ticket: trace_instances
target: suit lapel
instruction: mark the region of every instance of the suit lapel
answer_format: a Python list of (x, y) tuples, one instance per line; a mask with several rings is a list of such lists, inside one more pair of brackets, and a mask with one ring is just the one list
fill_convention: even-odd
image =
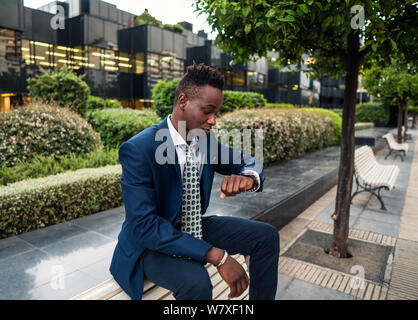
[(173, 166), (177, 174), (181, 181), (181, 174), (180, 167), (175, 146), (170, 134), (169, 135), (169, 130), (167, 122), (168, 120), (168, 116), (166, 116), (164, 120), (160, 123), (158, 129), (166, 129), (167, 131), (166, 138), (167, 139), (160, 142), (158, 141), (159, 144), (166, 143), (167, 151), (166, 149), (167, 155), (167, 161), (169, 166)]

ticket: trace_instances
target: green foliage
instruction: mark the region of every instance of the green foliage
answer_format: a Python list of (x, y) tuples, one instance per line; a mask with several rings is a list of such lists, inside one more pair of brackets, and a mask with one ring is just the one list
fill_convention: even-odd
[(164, 29), (175, 32), (182, 34), (184, 30), (184, 28), (179, 24), (175, 24), (173, 25), (169, 24), (165, 24), (161, 27)]
[(390, 115), (389, 109), (386, 105), (379, 103), (372, 102), (360, 104), (356, 106), (356, 113), (355, 122), (372, 122), (375, 124), (385, 125), (388, 123)]
[(89, 111), (97, 109), (121, 108), (122, 108), (122, 106), (118, 101), (114, 101), (106, 100), (102, 98), (94, 96), (89, 96), (86, 104), (85, 105), (85, 109), (84, 107), (81, 111), (83, 115), (86, 115), (86, 113), (89, 109)]
[(7, 185), (21, 180), (39, 178), (84, 168), (95, 168), (118, 164), (118, 149), (115, 148), (111, 149), (101, 147), (84, 155), (79, 155), (75, 153), (70, 153), (69, 155), (55, 158), (51, 156), (36, 156), (32, 159), (25, 162), (19, 161), (12, 167), (7, 167), (4, 162), (0, 167), (0, 185)]
[(173, 107), (174, 103), (175, 93), (176, 88), (179, 83), (178, 79), (169, 80), (165, 79), (158, 82), (154, 87), (152, 93), (152, 98), (154, 101), (154, 109), (156, 113), (159, 117), (163, 118), (172, 112)]
[(267, 102), (263, 95), (259, 93), (253, 92), (232, 91), (224, 90), (223, 93), (224, 100), (223, 105), (219, 113), (221, 114), (232, 111), (246, 108), (249, 109), (261, 107), (265, 106)]
[(295, 108), (295, 106), (291, 104), (283, 103), (267, 103), (265, 107), (268, 108), (277, 108), (288, 109)]
[(141, 131), (152, 125), (159, 123), (161, 120), (152, 110), (138, 110), (122, 108), (118, 109), (104, 109), (102, 110), (98, 109), (87, 113), (89, 121), (95, 130), (99, 133), (104, 144), (110, 147), (117, 148), (123, 142), (127, 140)]
[(40, 100), (45, 103), (54, 102), (58, 103), (60, 106), (67, 107), (78, 113), (81, 113), (87, 102), (90, 93), (90, 89), (86, 82), (82, 80), (85, 75), (78, 76), (63, 66), (59, 71), (55, 72), (49, 73), (41, 68), (41, 73), (27, 80), (29, 94), (32, 98)]
[(333, 109), (328, 109), (335, 113), (339, 115), (340, 117), (341, 118), (342, 118), (343, 110), (342, 108), (331, 108)]
[[(218, 31), (216, 42), (220, 48), (234, 55), (234, 62), (247, 62), (250, 56), (267, 56), (267, 51), (275, 50), (280, 53), (279, 61), (282, 66), (292, 63), (296, 64), (302, 61), (302, 55), (308, 52), (316, 59), (316, 64), (309, 65), (323, 75), (333, 75), (337, 76), (346, 74), (348, 58), (354, 54), (361, 60), (374, 56), (387, 57), (396, 52), (401, 52), (405, 54), (405, 59), (412, 61), (418, 61), (415, 36), (416, 31), (417, 8), (413, 1), (405, 0), (382, 0), (357, 2), (352, 0), (340, 1), (302, 0), (295, 1), (281, 0), (259, 0), (255, 1), (239, 0), (233, 2), (213, 0), (198, 0), (194, 4), (197, 12), (202, 13), (208, 16), (207, 21), (212, 28)], [(352, 28), (352, 22), (359, 22), (351, 11), (351, 7), (360, 3), (364, 10), (364, 16), (366, 20), (364, 27), (358, 28)], [(346, 41), (351, 36), (365, 39), (365, 46), (355, 49), (356, 41)], [(353, 48), (347, 48), (353, 44)]]
[[(262, 94), (254, 92), (250, 92), (232, 91), (224, 90), (223, 93), (224, 100), (223, 105), (219, 113), (221, 114), (232, 111), (236, 109), (251, 108), (255, 108), (265, 106), (267, 102)], [(152, 93), (152, 97), (154, 101), (154, 111), (162, 118), (171, 113), (173, 108), (176, 88), (180, 80), (166, 80), (159, 81), (154, 88)]]
[(153, 16), (149, 13), (148, 9), (145, 9), (143, 13), (137, 17), (135, 21), (135, 25), (150, 24), (155, 25), (159, 27), (164, 29), (182, 34), (184, 30), (184, 28), (179, 24), (173, 24), (175, 25), (169, 24), (164, 24), (159, 20), (158, 20)]
[(120, 182), (121, 165), (114, 165), (101, 168), (83, 169), (36, 179), (25, 180), (6, 186), (0, 187), (0, 238), (4, 238), (73, 219), (120, 206), (122, 201)]
[[(222, 144), (222, 129), (227, 130), (236, 130), (251, 129), (252, 137), (252, 145), (255, 146), (255, 134), (257, 129), (263, 129), (263, 162), (267, 164), (286, 159), (287, 160), (297, 157), (309, 151), (326, 147), (334, 144), (334, 125), (331, 119), (323, 114), (306, 112), (298, 109), (274, 109), (260, 108), (258, 109), (247, 109), (231, 112), (224, 115), (218, 119), (214, 132), (221, 136), (219, 139)], [(231, 143), (230, 147), (236, 147)]]
[(327, 116), (330, 117), (334, 124), (334, 144), (339, 144), (341, 140), (342, 128), (342, 120), (340, 116), (332, 111), (328, 109), (318, 108), (303, 108), (300, 110), (306, 110), (304, 111), (310, 112), (319, 113)]
[(135, 21), (135, 25), (150, 24), (152, 24), (161, 27), (162, 22), (159, 20), (158, 20), (153, 16), (149, 13), (148, 9), (145, 9), (143, 13), (141, 15), (137, 16)]
[(396, 61), (392, 61), (392, 64), (386, 67), (380, 67), (379, 65), (375, 65), (371, 68), (364, 71), (363, 80), (363, 86), (367, 89), (369, 93), (380, 98), (381, 101), (386, 105), (396, 104), (396, 105), (400, 106), (408, 100), (413, 100), (418, 99), (418, 76), (415, 69), (411, 66), (398, 64)]
[(418, 105), (409, 105), (408, 108), (408, 113), (412, 115), (417, 114), (418, 114)]
[(97, 148), (101, 143), (99, 135), (84, 118), (67, 108), (63, 108), (50, 104), (45, 104), (37, 102), (29, 105), (25, 107), (16, 109), (7, 113), (0, 114), (0, 160), (8, 166), (12, 166), (17, 164), (18, 160), (25, 161), (33, 158), (38, 155), (58, 157), (72, 153), (80, 154), (87, 153)]

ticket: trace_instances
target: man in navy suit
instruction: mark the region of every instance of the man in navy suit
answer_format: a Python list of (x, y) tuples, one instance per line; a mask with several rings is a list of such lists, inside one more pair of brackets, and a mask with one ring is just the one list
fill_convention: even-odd
[[(210, 263), (216, 266), (221, 277), (230, 287), (229, 297), (238, 297), (249, 287), (249, 299), (275, 299), (278, 274), (279, 242), (278, 231), (270, 224), (236, 217), (216, 216), (203, 216), (208, 206), (215, 171), (225, 176), (221, 186), (221, 199), (244, 192), (261, 192), (263, 185), (263, 166), (256, 158), (218, 143), (211, 129), (216, 123), (215, 116), (223, 105), (223, 77), (216, 69), (203, 65), (194, 64), (188, 70), (176, 89), (173, 112), (159, 124), (149, 127), (122, 144), (119, 149), (119, 160), (122, 166), (121, 185), (126, 215), (111, 262), (110, 271), (123, 290), (133, 299), (141, 299), (144, 278), (173, 292), (176, 299), (212, 299), (212, 285), (205, 264)], [(249, 278), (240, 263), (230, 256), (238, 253), (250, 256)]]

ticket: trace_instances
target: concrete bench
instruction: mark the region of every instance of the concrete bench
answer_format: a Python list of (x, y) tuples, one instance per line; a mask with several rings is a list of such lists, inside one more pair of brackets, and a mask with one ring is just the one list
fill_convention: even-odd
[[(112, 278), (70, 299), (73, 300), (130, 300), (130, 297), (124, 292), (113, 278)], [(213, 287), (213, 300), (248, 300), (248, 294), (249, 296), (248, 288), (240, 297), (229, 299), (228, 295), (230, 291), (229, 286), (223, 280), (214, 266), (208, 263), (206, 267), (211, 279)], [(142, 300), (174, 300), (174, 297), (170, 291), (155, 284), (145, 279)], [(233, 257), (240, 263), (248, 273), (248, 267), (249, 255), (246, 259), (241, 255), (234, 255)]]
[(393, 153), (395, 153), (395, 159), (398, 154), (400, 156), (402, 161), (404, 161), (402, 154), (402, 152), (405, 157), (408, 150), (408, 144), (406, 143), (400, 143), (396, 142), (392, 134), (388, 133), (382, 137), (386, 139), (389, 151), (390, 152), (386, 155), (385, 160), (386, 160), (389, 155)]
[(351, 198), (351, 201), (357, 194), (368, 191), (377, 197), (381, 204), (381, 209), (386, 210), (385, 206), (380, 194), (382, 189), (391, 190), (393, 189), (399, 172), (399, 167), (395, 165), (382, 165), (377, 162), (372, 149), (368, 146), (364, 146), (355, 150), (354, 165), (354, 175), (356, 180), (357, 188)]

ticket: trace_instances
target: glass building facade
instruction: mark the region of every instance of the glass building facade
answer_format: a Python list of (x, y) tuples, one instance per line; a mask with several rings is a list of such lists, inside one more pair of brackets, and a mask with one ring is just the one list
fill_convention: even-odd
[(318, 80), (310, 78), (308, 73), (304, 71), (292, 70), (288, 68), (280, 70), (277, 68), (270, 68), (268, 75), (269, 79), (268, 86), (264, 92), (267, 101), (273, 103), (288, 103), (300, 106), (308, 106), (317, 107), (320, 105), (319, 98), (321, 84)]
[(77, 73), (85, 75), (84, 79), (91, 89), (91, 95), (118, 100), (126, 107), (139, 108), (152, 106), (151, 94), (153, 88), (157, 82), (163, 79), (181, 78), (187, 65), (201, 62), (219, 68), (224, 75), (226, 82), (226, 90), (248, 90), (261, 92), (267, 85), (268, 62), (264, 58), (245, 64), (229, 65), (231, 58), (216, 47), (202, 30), (194, 35), (192, 24), (184, 21), (179, 23), (185, 28), (183, 35), (151, 25), (134, 26), (136, 15), (118, 9), (115, 5), (98, 0), (72, 0), (51, 2), (37, 9), (25, 8), (22, 0), (1, 0), (0, 19), (0, 101), (1, 111), (8, 111), (12, 105), (23, 103), (27, 95), (26, 80), (39, 72), (40, 68), (56, 70), (65, 66)]

